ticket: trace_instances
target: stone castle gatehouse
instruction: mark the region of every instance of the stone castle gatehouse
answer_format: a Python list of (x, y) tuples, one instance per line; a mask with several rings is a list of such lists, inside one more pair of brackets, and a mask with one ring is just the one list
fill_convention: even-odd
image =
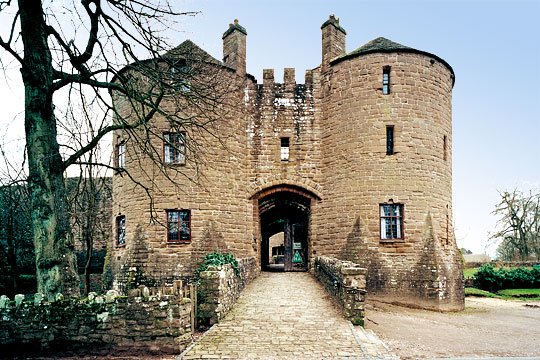
[[(139, 151), (125, 130), (118, 130), (114, 136), (117, 166), (127, 169), (130, 177), (119, 171), (113, 178), (113, 248), (111, 263), (117, 283), (136, 275), (156, 282), (191, 276), (204, 255), (216, 249), (234, 253), (239, 258), (257, 258), (257, 270), (272, 267), (290, 271), (307, 270), (315, 256), (324, 255), (352, 261), (368, 269), (367, 282), (368, 298), (441, 310), (459, 310), (465, 305), (460, 256), (455, 240), (452, 219), (452, 93), (454, 73), (450, 65), (438, 56), (398, 44), (384, 38), (377, 38), (347, 54), (345, 44), (346, 32), (333, 15), (322, 26), (322, 61), (320, 66), (306, 72), (304, 85), (295, 83), (295, 69), (285, 68), (283, 83), (275, 82), (273, 69), (264, 69), (262, 85), (246, 72), (246, 30), (235, 20), (223, 35), (223, 62), (216, 60), (188, 40), (166, 55), (177, 60), (181, 67), (170, 66), (169, 72), (179, 77), (176, 88), (187, 100), (193, 93), (191, 81), (181, 77), (198, 65), (186, 58), (198, 57), (211, 74), (218, 74), (227, 90), (224, 103), (216, 107), (228, 109), (212, 122), (212, 135), (186, 127), (185, 131), (171, 128), (169, 122), (157, 112), (151, 121), (155, 136), (150, 139), (157, 155), (153, 162)], [(117, 112), (127, 117), (133, 110), (125, 99), (114, 97)], [(165, 106), (174, 111), (186, 111), (174, 102), (163, 99)], [(150, 174), (151, 181), (142, 179)]]

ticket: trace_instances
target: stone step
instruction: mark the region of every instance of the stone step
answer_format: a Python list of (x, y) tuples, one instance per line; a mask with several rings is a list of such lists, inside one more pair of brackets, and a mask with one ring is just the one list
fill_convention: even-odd
[(363, 350), (369, 358), (374, 359), (393, 360), (400, 358), (395, 354), (392, 351), (373, 331), (369, 329), (365, 329), (360, 326), (351, 326), (357, 338), (361, 343)]

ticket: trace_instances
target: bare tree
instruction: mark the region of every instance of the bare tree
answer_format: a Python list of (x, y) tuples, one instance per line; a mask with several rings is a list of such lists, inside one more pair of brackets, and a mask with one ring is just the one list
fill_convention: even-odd
[(500, 192), (501, 202), (497, 204), (493, 213), (499, 216), (498, 222), (499, 230), (490, 235), (491, 240), (502, 240), (497, 251), (499, 255), (512, 260), (516, 257), (523, 261), (528, 259), (532, 255), (539, 256), (538, 251), (539, 235), (538, 231), (540, 222), (540, 194), (536, 194), (532, 192), (526, 195), (516, 189), (512, 192)]
[[(190, 154), (199, 154), (196, 132), (214, 134), (213, 123), (225, 111), (224, 100), (230, 91), (226, 86), (215, 86), (219, 81), (219, 72), (203, 73), (212, 60), (200, 53), (190, 54), (190, 46), (166, 52), (169, 48), (161, 35), (168, 30), (177, 16), (194, 14), (175, 12), (166, 1), (153, 1), (83, 0), (70, 2), (45, 2), (33, 0), (1, 0), (0, 15), (12, 22), (10, 33), (0, 35), (0, 46), (19, 64), (25, 89), (25, 128), (28, 174), (28, 186), (31, 203), (31, 217), (36, 258), (38, 291), (53, 299), (59, 293), (78, 294), (79, 286), (64, 175), (71, 165), (95, 165), (126, 173), (124, 169), (87, 155), (109, 134), (121, 128), (127, 135), (128, 141), (139, 148), (141, 155), (162, 163), (162, 153), (151, 146), (151, 139), (164, 136), (154, 131), (151, 125), (152, 117), (157, 116), (166, 118), (172, 129), (189, 129), (186, 146), (196, 148)], [(82, 114), (80, 123), (73, 124), (65, 119), (77, 120), (80, 115), (69, 116), (73, 102), (88, 109), (100, 109), (90, 114)], [(78, 143), (70, 136), (75, 132), (91, 132), (92, 136), (84, 143)], [(129, 102), (129, 114), (116, 111), (113, 101)], [(201, 66), (190, 66), (180, 73), (170, 71), (178, 68), (179, 58), (183, 65), (192, 62)], [(163, 174), (170, 176), (171, 169), (163, 169)], [(183, 91), (178, 91), (180, 87), (188, 87)], [(189, 107), (191, 111), (181, 111)]]

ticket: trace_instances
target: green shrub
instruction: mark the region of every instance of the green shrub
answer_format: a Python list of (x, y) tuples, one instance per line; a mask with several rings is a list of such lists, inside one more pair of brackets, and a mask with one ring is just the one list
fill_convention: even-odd
[(495, 291), (502, 289), (513, 289), (520, 288), (527, 289), (540, 287), (540, 269), (511, 268), (509, 269), (504, 268), (496, 269), (491, 264), (486, 264), (479, 268), (475, 275), (475, 286), (482, 290)]
[(234, 271), (237, 276), (241, 278), (238, 261), (233, 254), (227, 253), (222, 253), (218, 250), (206, 255), (204, 258), (202, 263), (196, 271), (195, 274), (198, 279), (200, 272), (207, 270), (209, 266), (219, 266), (227, 264), (231, 264)]

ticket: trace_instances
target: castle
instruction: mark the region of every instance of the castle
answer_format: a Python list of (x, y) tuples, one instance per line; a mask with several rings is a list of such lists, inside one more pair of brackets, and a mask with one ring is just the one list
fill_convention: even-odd
[[(188, 40), (165, 55), (181, 65), (165, 65), (175, 77), (175, 88), (187, 103), (196, 90), (189, 89), (198, 80), (184, 78), (199, 64), (185, 59), (195, 56), (211, 71), (203, 75), (206, 85), (217, 73), (222, 81), (212, 89), (227, 88), (212, 109), (223, 112), (211, 121), (212, 135), (196, 128), (173, 129), (165, 116), (157, 112), (152, 118), (150, 142), (156, 151), (154, 160), (137, 150), (127, 129), (117, 130), (114, 136), (116, 166), (127, 170), (130, 176), (118, 172), (113, 179), (113, 252), (110, 260), (117, 285), (133, 274), (156, 282), (192, 275), (204, 255), (216, 249), (231, 252), (238, 258), (255, 258), (258, 271), (271, 267), (282, 267), (285, 272), (307, 270), (315, 256), (324, 255), (352, 261), (368, 269), (367, 282), (368, 298), (439, 310), (458, 310), (464, 307), (463, 275), (452, 222), (452, 90), (455, 78), (452, 67), (438, 56), (398, 44), (384, 38), (377, 38), (347, 54), (345, 44), (346, 32), (332, 14), (322, 25), (322, 63), (314, 69), (306, 71), (304, 84), (295, 84), (295, 69), (285, 68), (283, 83), (275, 83), (273, 69), (264, 69), (262, 85), (246, 72), (246, 30), (235, 20), (223, 34), (223, 62), (216, 60)], [(134, 110), (128, 101), (115, 97), (116, 112), (128, 118)], [(164, 97), (165, 107), (174, 111), (191, 112)], [(275, 234), (282, 234), (276, 244)]]

